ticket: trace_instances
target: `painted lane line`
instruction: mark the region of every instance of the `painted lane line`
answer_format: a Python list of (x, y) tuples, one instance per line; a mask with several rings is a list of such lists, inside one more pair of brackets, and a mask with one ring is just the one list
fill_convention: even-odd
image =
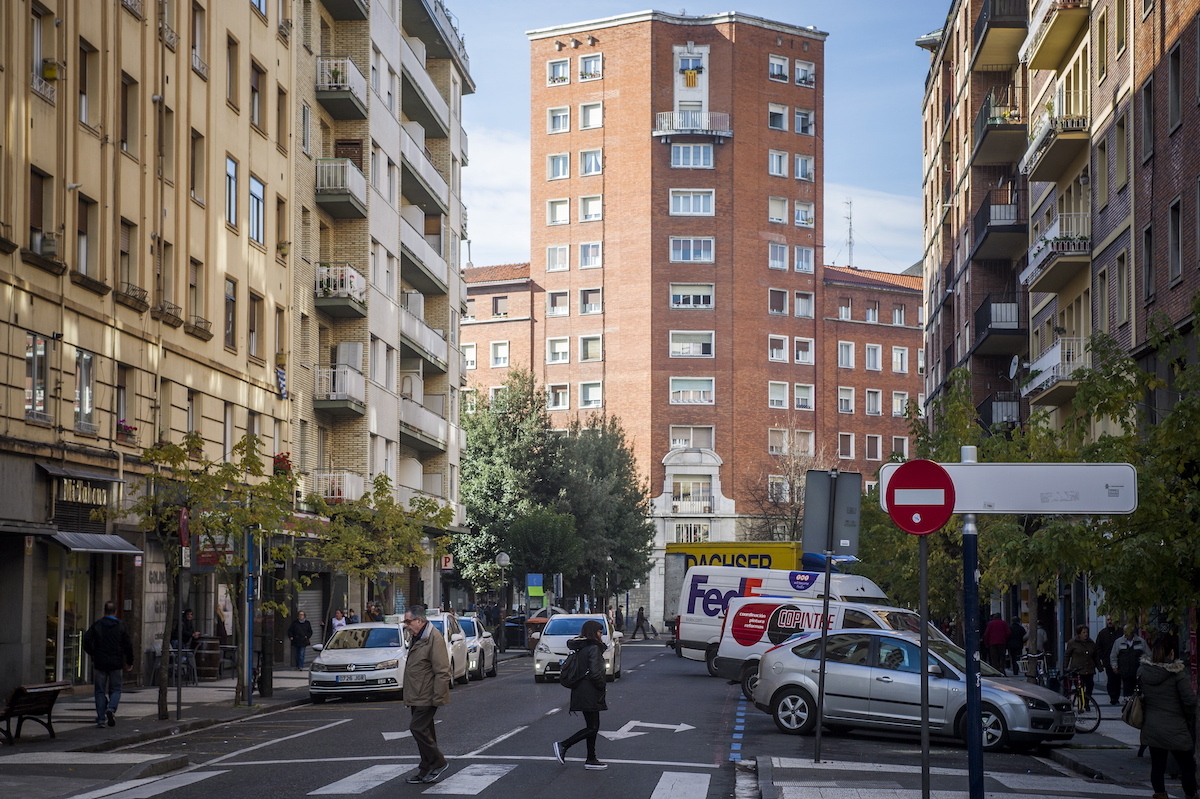
[(561, 708), (553, 708), (545, 713), (544, 715), (549, 716), (557, 713), (560, 712)]
[(424, 794), (444, 794), (473, 796), (479, 794), (516, 767), (514, 764), (474, 764), (453, 775), (421, 793)]
[(707, 796), (709, 784), (711, 778), (708, 774), (684, 772), (668, 772), (663, 772), (652, 794), (650, 799), (691, 799)]
[[(381, 761), (419, 761), (419, 754), (408, 755), (381, 755), (342, 757), (333, 758), (324, 756), (318, 760), (310, 758), (276, 759), (231, 762), (224, 764), (227, 768), (250, 766), (283, 765), (311, 766), (324, 768), (333, 763), (346, 763), (367, 761), (377, 763)], [(715, 769), (720, 768), (721, 764), (690, 762), (619, 759), (606, 758), (605, 762), (621, 764), (659, 766), (671, 768), (686, 768)], [(492, 760), (556, 762), (554, 756), (518, 755), (446, 755), (447, 760)]]
[(508, 738), (521, 732), (527, 728), (527, 726), (521, 726), (512, 730), (493, 739), (482, 746), (461, 757), (470, 757), (478, 755), (487, 749), (507, 739)]
[(125, 790), (116, 790), (104, 789), (76, 796), (75, 799), (97, 799), (102, 796), (111, 799), (150, 799), (161, 794), (197, 783), (209, 778), (227, 773), (227, 771), (220, 771), (183, 773), (164, 778), (147, 781), (130, 781), (134, 783), (144, 783), (130, 787), (131, 783), (122, 783), (111, 788), (125, 788)]
[(283, 737), (270, 740), (233, 752), (218, 757), (203, 764), (197, 764), (197, 766), (209, 766), (246, 753), (314, 733), (323, 731), (351, 721), (353, 719), (341, 719), (322, 726)]
[(399, 765), (373, 766), (324, 786), (308, 793), (308, 795), (351, 794), (361, 794), (390, 781), (412, 770), (410, 764)]

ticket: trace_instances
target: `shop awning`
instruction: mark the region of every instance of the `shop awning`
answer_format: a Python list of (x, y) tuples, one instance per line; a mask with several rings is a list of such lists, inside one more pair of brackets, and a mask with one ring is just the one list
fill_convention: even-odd
[(60, 531), (52, 536), (54, 541), (69, 550), (79, 552), (90, 552), (104, 554), (143, 554), (142, 550), (131, 544), (119, 536), (104, 534), (67, 532)]
[(38, 463), (39, 467), (48, 474), (53, 476), (100, 482), (116, 482), (123, 483), (128, 481), (114, 474), (94, 471), (71, 466), (69, 467), (54, 463)]

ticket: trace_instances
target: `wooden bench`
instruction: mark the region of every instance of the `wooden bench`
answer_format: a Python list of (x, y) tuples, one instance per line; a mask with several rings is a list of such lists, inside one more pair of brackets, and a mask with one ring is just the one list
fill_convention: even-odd
[[(37, 722), (47, 729), (51, 738), (56, 738), (52, 723), (52, 711), (58, 695), (62, 690), (72, 687), (68, 681), (19, 686), (14, 689), (5, 706), (0, 712), (0, 720), (6, 725), (0, 730), (1, 742), (12, 746), (20, 736), (24, 721), (28, 719)], [(15, 736), (10, 728), (14, 718), (17, 722)], [(40, 717), (45, 716), (44, 722)]]

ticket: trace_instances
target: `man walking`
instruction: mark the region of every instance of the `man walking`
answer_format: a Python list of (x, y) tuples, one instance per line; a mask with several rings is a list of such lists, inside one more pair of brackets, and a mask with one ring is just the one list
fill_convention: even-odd
[(984, 630), (983, 643), (987, 651), (989, 663), (1001, 672), (1005, 672), (1005, 662), (1007, 655), (1007, 644), (1010, 631), (1009, 625), (1005, 623), (999, 613), (993, 613), (990, 620)]
[(635, 628), (631, 636), (630, 640), (636, 640), (639, 629), (642, 632), (643, 640), (648, 640), (649, 637), (647, 629), (647, 616), (646, 618), (644, 607), (639, 607), (637, 613), (635, 620)]
[(110, 600), (104, 603), (104, 616), (93, 624), (84, 634), (83, 645), (85, 652), (92, 658), (96, 713), (96, 727), (115, 726), (115, 716), (122, 693), (123, 681), (122, 669), (127, 672), (133, 669), (133, 652), (131, 640), (122, 623), (115, 615), (115, 603)]
[(297, 670), (304, 669), (306, 650), (310, 643), (313, 634), (311, 623), (307, 620), (305, 611), (301, 609), (289, 627), (288, 633), (294, 653), (294, 663)]
[(420, 752), (420, 760), (417, 772), (406, 778), (407, 784), (434, 783), (445, 770), (447, 762), (437, 745), (434, 717), (438, 706), (448, 704), (452, 676), (445, 641), (440, 631), (428, 622), (424, 605), (414, 604), (404, 614), (403, 623), (409, 634), (408, 655), (405, 663), (403, 681), (403, 702), (411, 708), (410, 730)]
[(1127, 701), (1133, 694), (1137, 686), (1137, 675), (1141, 659), (1151, 651), (1143, 638), (1137, 634), (1136, 629), (1132, 623), (1127, 623), (1124, 629), (1124, 636), (1117, 639), (1110, 654), (1110, 664), (1116, 673), (1120, 677), (1122, 689), (1122, 701)]
[(1106, 625), (1098, 634), (1096, 641), (1097, 645), (1097, 655), (1106, 675), (1106, 686), (1110, 701), (1110, 705), (1118, 705), (1121, 691), (1120, 680), (1110, 660), (1113, 647), (1119, 637), (1120, 633), (1115, 626), (1113, 618), (1109, 615), (1106, 619)]

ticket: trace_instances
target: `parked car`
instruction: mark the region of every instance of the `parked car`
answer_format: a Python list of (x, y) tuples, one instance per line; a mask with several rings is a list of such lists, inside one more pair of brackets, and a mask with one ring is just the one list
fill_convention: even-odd
[(361, 623), (347, 626), (335, 633), (327, 644), (317, 644), (313, 647), (318, 653), (311, 666), (309, 674), (309, 691), (311, 701), (318, 704), (331, 697), (385, 693), (401, 695), (403, 686), (403, 668), (406, 655), (401, 625), (394, 623)]
[[(829, 632), (826, 663), (824, 725), (833, 731), (860, 728), (919, 731), (921, 722), (919, 635), (913, 632), (876, 629), (843, 629)], [(995, 751), (1010, 745), (1018, 747), (1071, 740), (1075, 731), (1075, 717), (1069, 700), (1057, 693), (1017, 678), (1011, 678), (981, 662), (984, 750)], [(811, 734), (818, 720), (816, 703), (821, 637), (814, 636), (784, 643), (762, 654), (758, 682), (754, 690), (755, 706), (773, 716), (777, 729), (790, 734)], [(966, 684), (966, 652), (953, 644), (931, 637), (929, 644), (929, 725), (932, 734), (960, 737), (965, 736)]]
[(459, 617), (458, 622), (463, 631), (467, 645), (468, 678), (474, 680), (496, 676), (496, 646), (491, 633), (486, 630), (482, 621), (476, 617)]
[(448, 613), (429, 613), (427, 617), (428, 621), (441, 632), (446, 643), (450, 663), (452, 678), (452, 683), (466, 684), (469, 680), (468, 669), (468, 647), (465, 634), (456, 615)]
[(621, 677), (621, 642), (624, 634), (615, 630), (604, 614), (558, 614), (549, 619), (541, 633), (532, 634), (536, 643), (533, 657), (534, 677), (536, 682), (544, 682), (557, 676), (569, 652), (566, 642), (578, 636), (585, 621), (596, 620), (603, 624), (602, 639), (608, 646), (604, 654), (606, 680), (610, 682)]

